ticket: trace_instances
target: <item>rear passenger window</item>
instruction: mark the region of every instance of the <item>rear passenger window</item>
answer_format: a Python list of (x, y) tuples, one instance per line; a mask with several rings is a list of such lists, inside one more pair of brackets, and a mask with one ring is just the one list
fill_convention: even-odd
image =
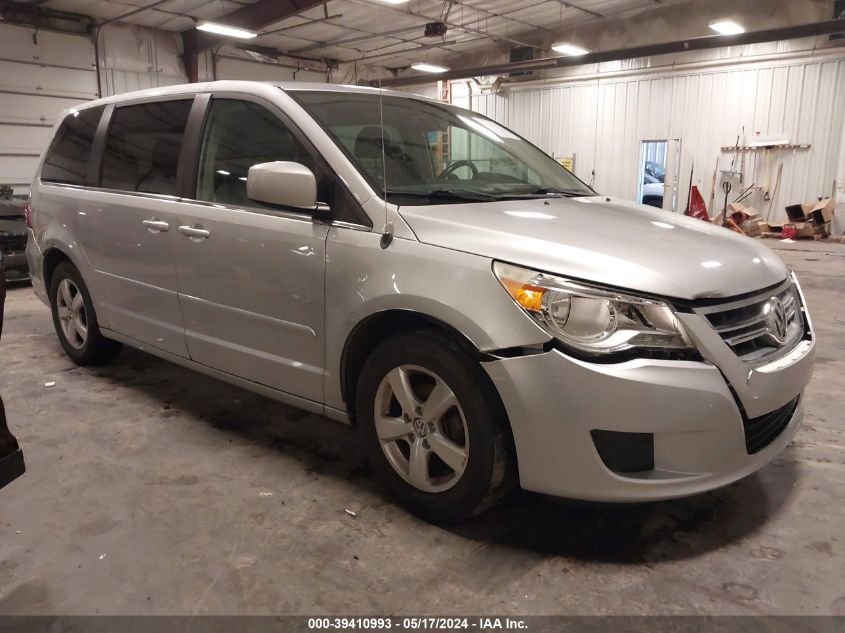
[[(246, 181), (249, 168), (255, 164), (274, 161), (291, 161), (301, 163), (314, 170), (314, 162), (310, 154), (278, 117), (262, 106), (246, 101), (227, 99), (213, 99), (208, 116), (200, 155), (196, 199), (234, 205), (261, 206), (257, 203), (248, 200), (246, 194)], [(319, 190), (323, 188), (318, 175), (318, 196), (330, 194)]]
[(45, 158), (41, 173), (41, 181), (77, 185), (84, 185), (89, 161), (96, 131), (105, 106), (100, 106), (77, 111), (67, 116), (61, 124)]
[(109, 128), (103, 159), (101, 186), (110, 189), (172, 195), (179, 195), (177, 176), (179, 156), (185, 128), (193, 99), (184, 99), (140, 104), (115, 108)]

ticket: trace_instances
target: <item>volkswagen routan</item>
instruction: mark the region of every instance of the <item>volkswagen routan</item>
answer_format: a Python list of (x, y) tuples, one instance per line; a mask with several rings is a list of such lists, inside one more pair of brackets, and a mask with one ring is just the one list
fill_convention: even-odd
[(364, 450), (380, 482), (410, 511), (434, 521), (456, 521), (481, 512), (516, 487), (561, 497), (610, 502), (650, 501), (700, 493), (747, 477), (783, 451), (799, 427), (814, 355), (814, 334), (798, 280), (775, 254), (759, 242), (699, 220), (601, 195), (516, 133), (477, 113), (409, 94), (324, 84), (223, 81), (134, 92), (89, 102), (69, 110), (59, 121), (30, 190), (27, 255), (35, 293), (50, 307), (59, 342), (75, 364), (108, 363), (125, 344), (272, 398), (357, 427)]

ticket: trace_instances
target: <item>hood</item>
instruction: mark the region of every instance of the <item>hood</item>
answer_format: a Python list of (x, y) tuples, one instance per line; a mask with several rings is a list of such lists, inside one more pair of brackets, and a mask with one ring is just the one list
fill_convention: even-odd
[(646, 206), (602, 197), (556, 198), (477, 203), (401, 207), (399, 211), (421, 242), (475, 254), (573, 278), (658, 295), (683, 299), (720, 298), (756, 291), (783, 281), (789, 270), (774, 253), (758, 241), (700, 220)]

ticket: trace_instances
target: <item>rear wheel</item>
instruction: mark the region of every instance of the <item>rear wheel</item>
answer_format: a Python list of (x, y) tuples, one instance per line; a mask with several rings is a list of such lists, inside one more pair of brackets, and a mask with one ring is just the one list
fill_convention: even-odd
[(398, 335), (382, 343), (365, 362), (358, 385), (357, 422), (366, 453), (378, 478), (408, 510), (428, 520), (454, 522), (482, 512), (499, 500), (513, 485), (515, 477), (506, 417), (498, 396), (486, 375), (472, 356), (435, 330)]
[(105, 364), (117, 356), (123, 346), (119, 343), (106, 338), (101, 334), (89, 292), (77, 269), (67, 261), (57, 266), (52, 276), (50, 287), (50, 298), (54, 325), (60, 342), (68, 356), (78, 365), (94, 365)]

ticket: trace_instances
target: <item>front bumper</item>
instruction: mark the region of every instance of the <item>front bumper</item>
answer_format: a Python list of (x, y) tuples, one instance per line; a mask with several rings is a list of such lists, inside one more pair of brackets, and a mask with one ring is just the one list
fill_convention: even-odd
[[(719, 367), (711, 362), (636, 360), (615, 364), (593, 364), (574, 359), (555, 349), (541, 354), (493, 360), (482, 364), (499, 391), (509, 417), (516, 446), (521, 486), (528, 490), (569, 498), (615, 502), (647, 501), (685, 496), (724, 486), (756, 471), (780, 453), (794, 436), (803, 418), (803, 398), (781, 432), (762, 450), (748, 454), (743, 420), (787, 405), (802, 393), (812, 371), (814, 350), (811, 335), (807, 346), (775, 368), (763, 367), (746, 371), (738, 388), (729, 384)], [(616, 473), (605, 465), (591, 436), (593, 430), (653, 434), (654, 468), (636, 473)], [(695, 329), (708, 325), (689, 323)]]

